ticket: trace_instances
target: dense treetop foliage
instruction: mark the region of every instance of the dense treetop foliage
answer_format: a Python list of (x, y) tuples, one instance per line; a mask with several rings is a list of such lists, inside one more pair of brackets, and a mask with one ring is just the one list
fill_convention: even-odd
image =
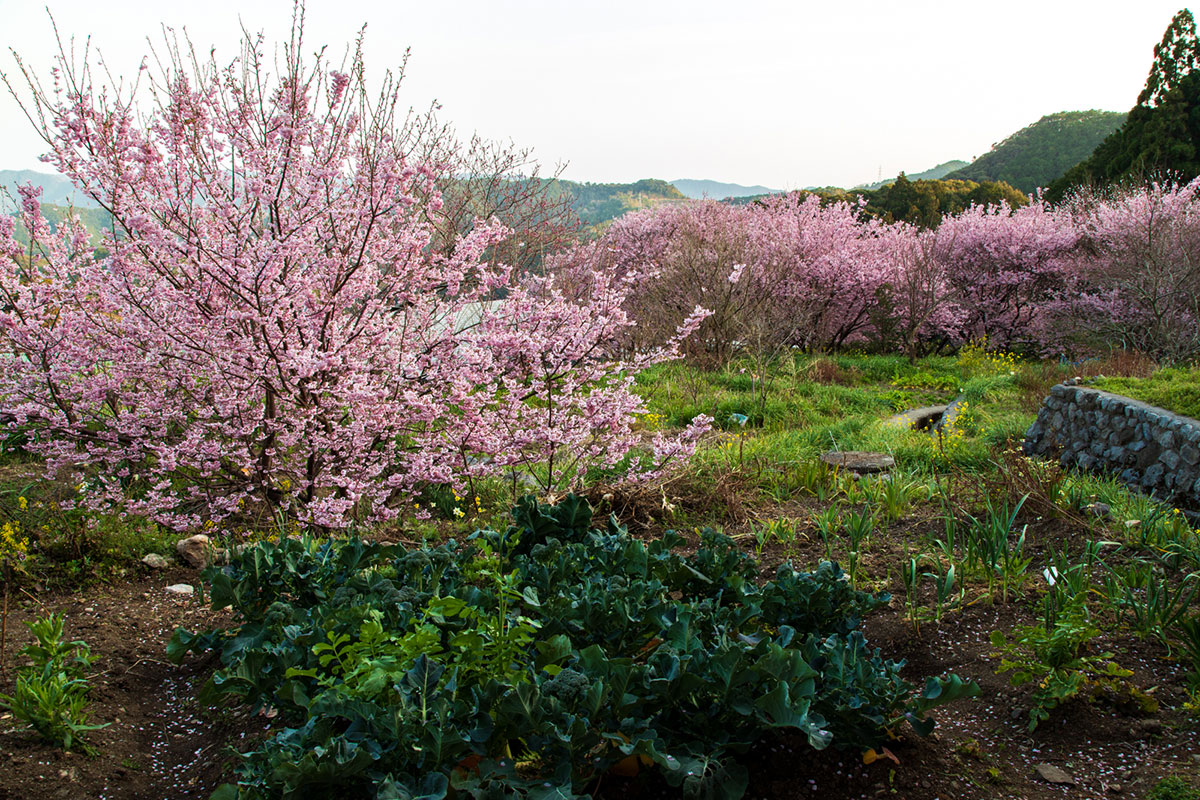
[(956, 215), (970, 207), (1006, 204), (1012, 209), (1026, 205), (1029, 199), (1007, 183), (994, 181), (951, 180), (909, 180), (902, 172), (897, 180), (874, 192), (866, 194), (866, 211), (887, 221), (904, 222), (926, 228), (938, 225), (944, 217)]
[(945, 178), (978, 181), (1002, 181), (1027, 194), (1047, 186), (1067, 170), (1087, 157), (1103, 140), (1123, 123), (1126, 117), (1125, 113), (1090, 110), (1086, 111), (1066, 111), (1048, 115), (1008, 137), (971, 163), (948, 174)]
[[(1013, 209), (1027, 205), (1029, 197), (1004, 182), (988, 181), (924, 179), (911, 179), (903, 172), (897, 178), (873, 190), (846, 190), (834, 187), (802, 191), (801, 195), (814, 194), (827, 203), (849, 203), (860, 207), (863, 214), (888, 222), (903, 222), (927, 228), (937, 226), (944, 217), (960, 213), (973, 205), (996, 205), (1002, 203)], [(767, 198), (753, 198), (755, 202)]]
[(1154, 52), (1155, 56), (1144, 88), (1122, 127), (1107, 137), (1088, 158), (1073, 167), (1048, 187), (1046, 198), (1056, 203), (1078, 187), (1101, 186), (1121, 182), (1137, 183), (1157, 178), (1186, 182), (1200, 175), (1200, 72), (1200, 49), (1191, 12), (1185, 9), (1177, 13)]

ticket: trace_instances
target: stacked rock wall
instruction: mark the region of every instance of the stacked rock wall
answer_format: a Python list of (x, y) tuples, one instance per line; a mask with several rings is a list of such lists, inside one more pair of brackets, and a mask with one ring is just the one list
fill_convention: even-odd
[(1030, 455), (1058, 454), (1063, 467), (1072, 466), (1091, 471), (1111, 473), (1127, 484), (1169, 500), (1193, 507), (1200, 506), (1200, 422), (1126, 397), (1080, 386), (1061, 384), (1053, 387), (1026, 436), (1023, 449)]

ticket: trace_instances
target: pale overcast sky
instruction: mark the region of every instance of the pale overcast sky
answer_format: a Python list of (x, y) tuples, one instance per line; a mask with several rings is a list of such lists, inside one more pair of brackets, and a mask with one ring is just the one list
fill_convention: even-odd
[[(1094, 108), (1127, 111), (1145, 82), (1153, 51), (1181, 0), (1055, 0), (808, 2), (609, 0), (463, 0), (456, 2), (309, 0), (306, 40), (339, 53), (366, 22), (368, 72), (397, 66), (405, 46), (413, 48), (404, 90), (409, 104), (423, 108), (435, 97), (460, 130), (532, 146), (542, 163), (568, 162), (565, 178), (583, 181), (702, 178), (787, 189), (813, 185), (850, 185), (980, 155), (1003, 137), (1051, 112)], [(133, 0), (50, 0), (49, 6), (63, 35), (91, 36), (114, 72), (133, 73), (162, 24), (186, 28), (197, 46), (216, 45), (219, 60), (235, 56), (240, 23), (277, 41), (289, 33), (290, 0), (174, 2)], [(45, 76), (53, 37), (44, 7), (28, 0), (0, 0), (0, 65), (11, 74), (13, 49)], [(0, 169), (38, 168), (39, 143), (7, 92), (0, 99)]]

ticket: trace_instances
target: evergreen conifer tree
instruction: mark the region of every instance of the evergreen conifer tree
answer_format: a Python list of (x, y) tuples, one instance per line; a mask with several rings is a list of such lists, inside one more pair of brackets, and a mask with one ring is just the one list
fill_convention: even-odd
[(1200, 174), (1200, 44), (1193, 15), (1184, 8), (1174, 16), (1161, 41), (1154, 49), (1154, 58), (1146, 83), (1124, 125), (1103, 141), (1089, 157), (1069, 170), (1047, 189), (1046, 198), (1054, 203), (1081, 186), (1164, 179), (1188, 181)]

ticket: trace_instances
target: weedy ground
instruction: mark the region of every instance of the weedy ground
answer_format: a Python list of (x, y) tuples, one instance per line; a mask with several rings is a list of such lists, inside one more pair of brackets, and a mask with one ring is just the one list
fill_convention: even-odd
[[(699, 412), (714, 416), (716, 428), (687, 468), (651, 485), (621, 486), (607, 473), (590, 474), (582, 490), (602, 516), (612, 513), (648, 537), (674, 528), (694, 542), (701, 527), (720, 527), (758, 560), (764, 577), (786, 560), (802, 569), (835, 559), (859, 588), (892, 595), (864, 624), (869, 642), (887, 657), (906, 659), (913, 676), (954, 672), (980, 682), (984, 695), (937, 712), (938, 732), (928, 740), (904, 736), (881, 754), (814, 752), (799, 737), (767, 737), (744, 757), (752, 777), (747, 797), (896, 797), (915, 798), (1184, 797), (1200, 783), (1200, 537), (1187, 512), (1138, 495), (1103, 477), (1062, 472), (1052, 463), (1029, 461), (1016, 450), (1050, 385), (1076, 375), (1162, 406), (1185, 405), (1198, 382), (1195, 371), (1158, 371), (1151, 362), (1126, 356), (1073, 364), (1032, 362), (969, 347), (957, 357), (908, 361), (902, 357), (847, 355), (736, 361), (716, 371), (676, 363), (657, 367), (637, 378), (648, 411), (638, 423), (646, 432), (681, 427)], [(19, 732), (12, 719), (0, 718), (0, 800), (49, 793), (57, 797), (205, 797), (222, 780), (226, 748), (270, 726), (270, 719), (196, 706), (194, 692), (207, 666), (170, 667), (161, 654), (175, 623), (195, 628), (224, 620), (196, 600), (168, 599), (162, 589), (195, 573), (149, 573), (137, 560), (147, 552), (168, 552), (174, 539), (151, 526), (70, 510), (73, 498), (87, 489), (47, 480), (8, 443), (0, 462), (0, 524), (9, 524), (10, 610), (7, 671), (0, 692), (12, 691), (12, 653), (26, 641), (22, 621), (65, 610), (69, 635), (87, 640), (96, 656), (91, 718), (113, 724), (91, 736), (97, 756), (66, 755)], [(431, 486), (418, 501), (433, 517), (377, 534), (407, 542), (439, 540), (502, 521), (521, 485), (496, 479), (458, 490)], [(871, 450), (893, 454), (897, 468), (886, 476), (859, 478), (824, 467), (818, 457), (828, 450)], [(954, 419), (939, 432), (910, 431), (888, 421), (901, 410), (958, 400)], [(672, 790), (644, 777), (613, 779), (599, 787), (600, 797), (670, 797)], [(1074, 786), (1053, 786), (1038, 775), (1037, 765), (1052, 765), (1070, 774)]]

